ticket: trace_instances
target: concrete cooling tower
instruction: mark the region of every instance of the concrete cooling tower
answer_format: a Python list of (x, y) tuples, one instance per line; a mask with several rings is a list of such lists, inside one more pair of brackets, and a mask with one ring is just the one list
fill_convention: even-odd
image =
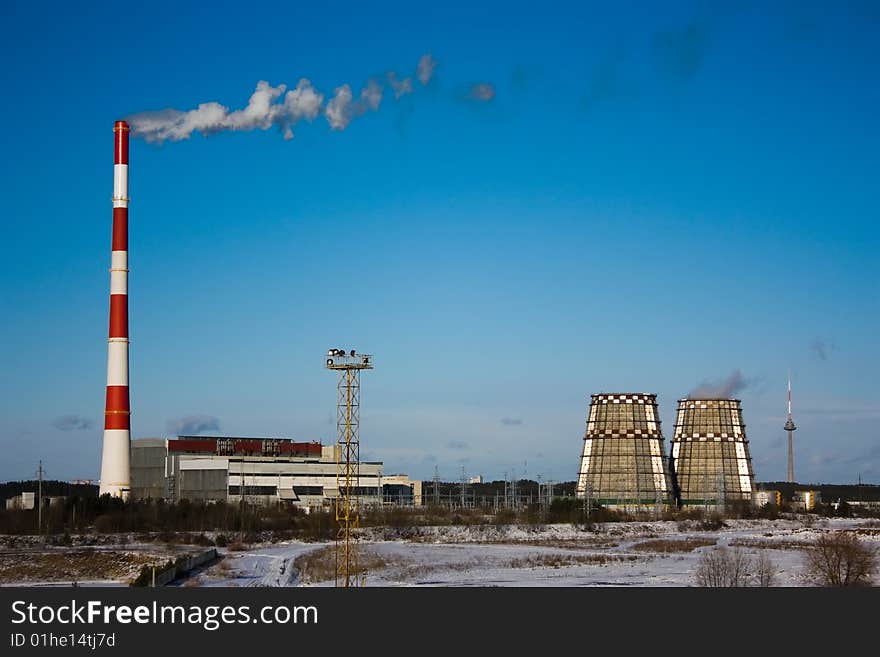
[(664, 447), (655, 394), (614, 393), (592, 395), (584, 442), (576, 491), (578, 498), (590, 497), (591, 502), (614, 508), (633, 510), (657, 509), (673, 503), (673, 490)]
[(751, 499), (754, 488), (754, 474), (742, 415), (740, 399), (683, 399), (679, 401), (671, 452), (671, 467), (675, 474), (681, 507), (718, 508), (735, 501)]

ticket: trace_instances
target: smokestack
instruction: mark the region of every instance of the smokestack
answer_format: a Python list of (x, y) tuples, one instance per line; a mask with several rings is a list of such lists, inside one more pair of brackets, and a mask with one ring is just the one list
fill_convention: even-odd
[(108, 493), (115, 497), (127, 498), (130, 486), (130, 428), (128, 304), (127, 292), (128, 276), (128, 182), (129, 125), (124, 121), (116, 121), (114, 128), (114, 179), (113, 210), (108, 357), (105, 418), (100, 487), (100, 494)]

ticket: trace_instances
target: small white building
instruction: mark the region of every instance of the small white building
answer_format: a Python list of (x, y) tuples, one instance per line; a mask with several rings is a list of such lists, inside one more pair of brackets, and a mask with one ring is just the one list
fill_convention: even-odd
[(799, 490), (793, 492), (792, 503), (793, 508), (806, 511), (811, 511), (815, 509), (816, 505), (821, 503), (821, 496), (818, 490)]
[(36, 493), (32, 492), (23, 492), (20, 494), (6, 500), (6, 510), (33, 510), (35, 507)]
[(381, 476), (381, 483), (383, 494), (383, 503), (387, 505), (412, 506), (422, 506), (422, 481), (413, 481), (405, 474), (393, 474)]
[(769, 505), (779, 506), (781, 499), (781, 492), (777, 490), (757, 490), (753, 492), (753, 505), (759, 508)]

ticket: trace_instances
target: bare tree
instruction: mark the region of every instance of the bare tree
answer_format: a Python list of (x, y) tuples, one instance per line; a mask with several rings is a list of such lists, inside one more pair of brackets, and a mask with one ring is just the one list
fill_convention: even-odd
[(754, 564), (756, 585), (760, 587), (773, 587), (775, 580), (775, 565), (766, 553), (766, 551), (761, 550)]
[(702, 553), (695, 575), (697, 585), (703, 587), (747, 587), (752, 565), (751, 561), (746, 553), (739, 548), (717, 547)]
[(876, 548), (863, 542), (854, 532), (844, 531), (836, 531), (822, 534), (809, 549), (806, 556), (807, 573), (819, 586), (836, 587), (869, 585), (878, 565), (878, 556)]

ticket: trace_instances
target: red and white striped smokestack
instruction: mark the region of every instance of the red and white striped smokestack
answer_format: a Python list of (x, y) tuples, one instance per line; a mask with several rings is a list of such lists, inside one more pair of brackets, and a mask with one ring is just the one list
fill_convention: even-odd
[(129, 389), (128, 277), (128, 202), (129, 125), (124, 121), (116, 121), (114, 128), (114, 182), (109, 326), (107, 382), (100, 492), (127, 499), (130, 487), (130, 412)]

